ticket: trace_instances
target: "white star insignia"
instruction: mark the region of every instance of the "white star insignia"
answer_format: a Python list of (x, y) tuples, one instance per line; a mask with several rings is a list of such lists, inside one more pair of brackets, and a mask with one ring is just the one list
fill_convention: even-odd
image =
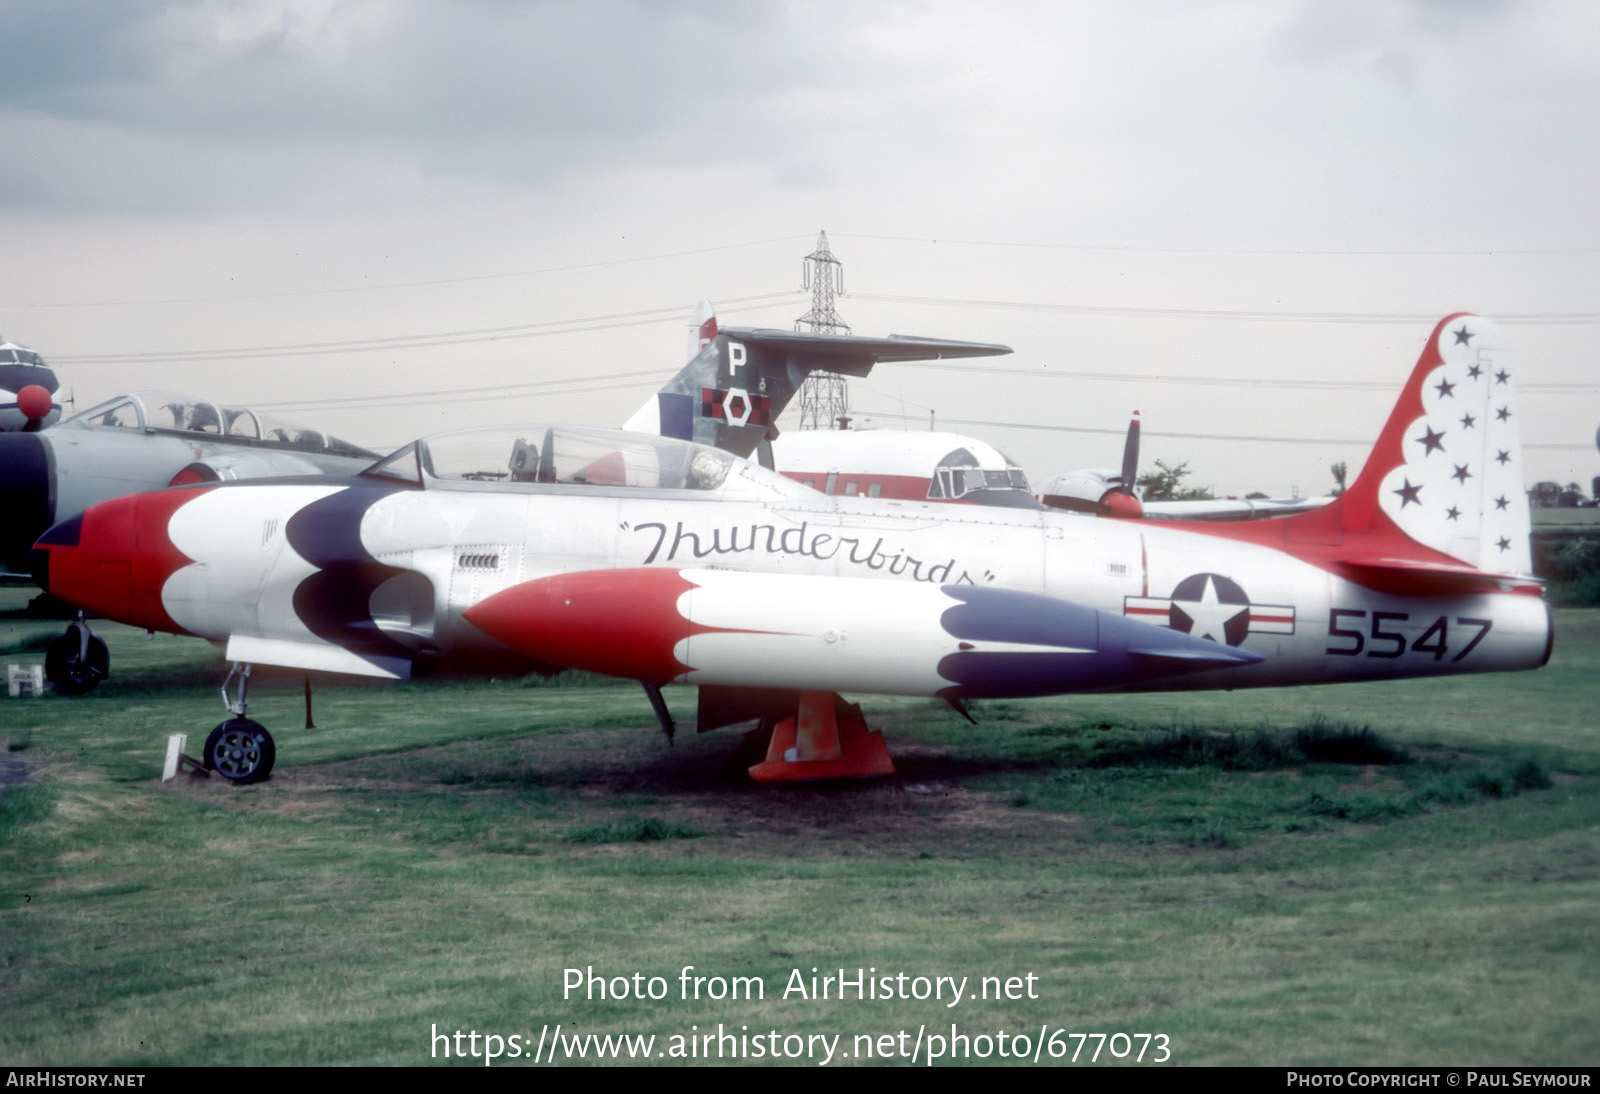
[(1250, 605), (1226, 604), (1219, 601), (1212, 578), (1208, 576), (1200, 599), (1196, 601), (1173, 601), (1174, 606), (1179, 608), (1194, 622), (1190, 632), (1191, 636), (1208, 638), (1226, 644), (1225, 625), (1243, 612), (1248, 611)]

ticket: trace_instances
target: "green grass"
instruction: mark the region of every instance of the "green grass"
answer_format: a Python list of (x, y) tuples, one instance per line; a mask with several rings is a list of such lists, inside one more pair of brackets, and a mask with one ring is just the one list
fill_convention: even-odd
[[(304, 730), (302, 676), (260, 674), (250, 712), (276, 732), (280, 765), (270, 781), (244, 789), (192, 777), (158, 782), (166, 734), (188, 732), (191, 752), (219, 720), (222, 667), (205, 644), (107, 627), (114, 676), (96, 695), (0, 703), (0, 770), (28, 776), (0, 797), (0, 1059), (16, 1064), (428, 1063), (431, 1027), (537, 1037), (546, 1021), (570, 1032), (683, 1034), (717, 1027), (854, 1035), (937, 1029), (1167, 1033), (1175, 1063), (1592, 1064), (1600, 1050), (1600, 936), (1594, 915), (1600, 893), (1600, 611), (1559, 611), (1555, 660), (1539, 673), (1254, 692), (1076, 698), (977, 705), (978, 727), (924, 701), (866, 700), (869, 723), (884, 730), (900, 775), (871, 783), (773, 787), (744, 781), (736, 735), (682, 732), (668, 749), (640, 689), (592, 679), (424, 681), (395, 685), (315, 681), (315, 730)], [(782, 998), (793, 971), (966, 976), (1036, 976), (1037, 999), (967, 999), (962, 1003)], [(562, 992), (567, 968), (663, 977), (668, 1000), (602, 999)], [(681, 969), (761, 979), (762, 1000), (680, 999)], [(0, 619), (0, 644), (20, 660), (60, 624)], [(692, 692), (667, 691), (678, 717), (692, 716)]]
[(651, 818), (633, 816), (627, 818), (579, 828), (568, 832), (565, 837), (568, 842), (597, 844), (612, 843), (648, 842), (662, 840), (696, 838), (702, 834), (696, 829), (683, 825)]

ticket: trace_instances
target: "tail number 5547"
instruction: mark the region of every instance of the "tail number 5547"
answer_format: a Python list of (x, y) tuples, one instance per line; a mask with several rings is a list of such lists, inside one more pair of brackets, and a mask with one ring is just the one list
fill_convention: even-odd
[[(1443, 660), (1451, 650), (1449, 619), (1439, 616), (1408, 645), (1406, 634), (1392, 627), (1409, 622), (1410, 613), (1387, 611), (1370, 612), (1370, 626), (1363, 622), (1354, 628), (1342, 624), (1367, 620), (1369, 613), (1363, 610), (1333, 608), (1329, 620), (1329, 638), (1343, 640), (1344, 644), (1325, 647), (1328, 654), (1396, 659), (1407, 653), (1431, 655), (1435, 661)], [(1457, 616), (1453, 622), (1459, 636), (1464, 628), (1473, 628), (1470, 639), (1450, 658), (1451, 662), (1460, 662), (1479, 644), (1492, 628), (1492, 620)]]

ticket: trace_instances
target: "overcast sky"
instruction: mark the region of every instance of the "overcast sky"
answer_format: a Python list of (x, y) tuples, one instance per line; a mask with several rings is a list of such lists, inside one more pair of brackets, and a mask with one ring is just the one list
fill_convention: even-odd
[(1587, 0), (1302, 0), (1196, 3), (747, 3), (281, 0), (176, 3), (7, 0), (0, 8), (0, 333), (43, 352), (80, 408), (134, 387), (172, 387), (231, 403), (267, 404), (376, 448), (466, 424), (519, 420), (619, 424), (683, 359), (692, 304), (707, 296), (728, 324), (788, 327), (810, 304), (799, 291), (801, 260), (824, 228), (846, 271), (839, 311), (858, 334), (910, 333), (1010, 343), (1003, 373), (890, 365), (851, 387), (853, 410), (872, 427), (953, 428), (996, 442), (1034, 474), (1116, 463), (1128, 411), (1143, 411), (1146, 460), (1189, 461), (1197, 483), (1225, 492), (1322, 493), (1332, 461), (1360, 464), (1436, 317), (1461, 309), (1504, 318), (1521, 367), (1529, 479), (1588, 480), (1600, 471), (1600, 316), (1600, 7)]

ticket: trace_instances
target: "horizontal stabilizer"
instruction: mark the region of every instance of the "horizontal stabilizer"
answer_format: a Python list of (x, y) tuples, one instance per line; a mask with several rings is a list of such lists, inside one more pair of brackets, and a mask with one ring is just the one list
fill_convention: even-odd
[(1469, 567), (1402, 559), (1363, 559), (1359, 560), (1342, 560), (1333, 564), (1333, 568), (1349, 579), (1374, 590), (1408, 595), (1462, 595), (1500, 591), (1513, 585), (1526, 586), (1539, 584), (1537, 579), (1521, 575), (1488, 573)]
[(878, 363), (1003, 355), (1013, 352), (1006, 345), (891, 335), (885, 338), (761, 328), (721, 327), (696, 355), (626, 422), (623, 428), (709, 444), (746, 458), (776, 434), (774, 424), (811, 372), (821, 371), (862, 378)]
[(849, 375), (866, 376), (876, 363), (932, 360), (1007, 355), (1014, 351), (1007, 345), (899, 335), (877, 338), (775, 329), (726, 327), (720, 333), (737, 339), (750, 346), (786, 355), (789, 359), (784, 363)]

